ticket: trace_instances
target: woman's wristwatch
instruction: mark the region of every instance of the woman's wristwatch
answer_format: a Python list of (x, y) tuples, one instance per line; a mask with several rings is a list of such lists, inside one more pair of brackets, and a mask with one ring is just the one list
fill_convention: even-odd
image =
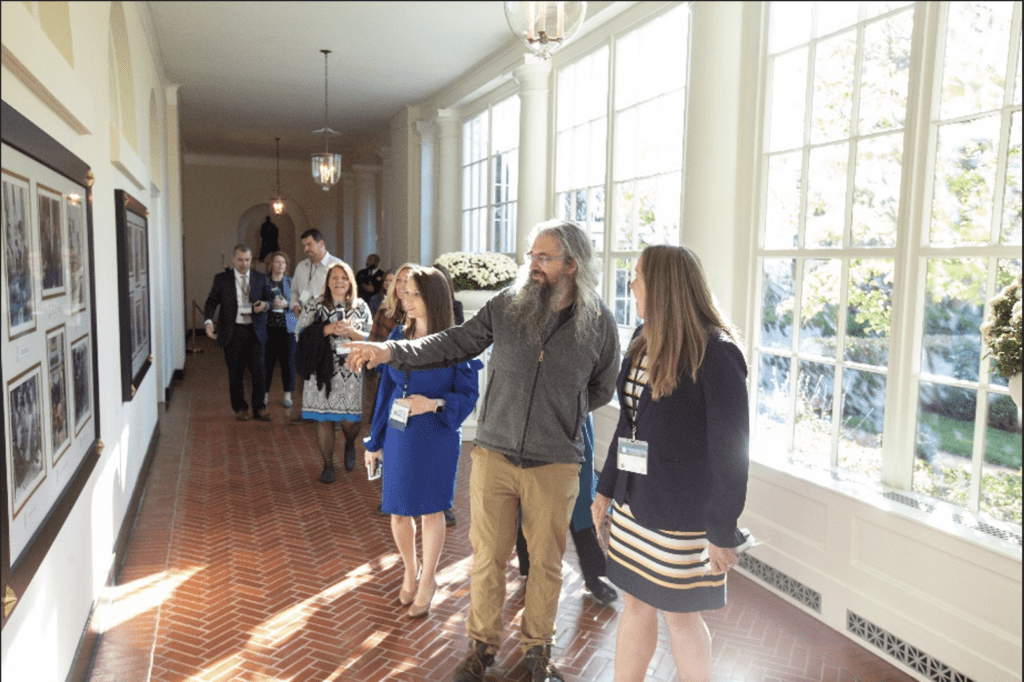
[(444, 411), (445, 405), (445, 401), (442, 399), (435, 399), (434, 413), (440, 413)]

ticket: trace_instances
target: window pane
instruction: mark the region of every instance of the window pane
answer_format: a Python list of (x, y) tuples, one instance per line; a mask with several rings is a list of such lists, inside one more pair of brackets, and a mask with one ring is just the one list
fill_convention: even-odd
[(807, 210), (805, 244), (808, 248), (842, 246), (844, 233), (848, 158), (848, 143), (841, 143), (811, 150), (809, 160)]
[(616, 321), (620, 326), (628, 326), (632, 328), (635, 324), (634, 303), (629, 286), (631, 279), (634, 275), (635, 262), (631, 259), (618, 258), (616, 262), (614, 290), (614, 309)]
[(990, 239), (993, 193), (999, 136), (999, 116), (989, 116), (965, 122), (940, 126), (938, 134), (930, 242), (934, 245), (978, 244), (988, 243)]
[(790, 383), (789, 379), (790, 367), (790, 360), (784, 357), (762, 352), (760, 359), (757, 399), (757, 411), (755, 419), (755, 432), (756, 442), (767, 448), (777, 448), (783, 451), (788, 449), (790, 440)]
[(1009, 35), (1014, 3), (1002, 2), (950, 2), (947, 27), (940, 113), (942, 119), (947, 120), (965, 115), (997, 109), (1002, 106), (1009, 44)]
[(848, 292), (847, 325), (844, 356), (848, 361), (885, 368), (889, 361), (889, 340), (891, 328), (891, 305), (893, 294), (894, 260), (874, 260), (854, 259), (850, 261)]
[(591, 202), (592, 210), (591, 214), (592, 220), (590, 224), (590, 234), (596, 252), (604, 251), (605, 202), (605, 191), (603, 186), (591, 188)]
[(859, 133), (863, 134), (904, 127), (908, 90), (913, 11), (908, 10), (865, 27), (859, 110)]
[(977, 395), (974, 390), (925, 382), (920, 383), (915, 465), (913, 476), (913, 490), (961, 506), (967, 506), (971, 479), (971, 467)]
[(615, 250), (637, 250), (636, 243), (636, 236), (633, 215), (637, 201), (635, 183), (630, 182), (616, 184), (615, 212), (616, 216)]
[[(999, 259), (996, 265), (996, 277), (995, 292), (1000, 292), (1016, 280), (1021, 274), (1022, 269), (1020, 260), (1015, 260)], [(999, 374), (996, 370), (994, 361), (990, 361), (990, 374), (989, 379), (990, 383), (1004, 387), (1008, 385), (1008, 380)]]
[(843, 388), (841, 400), (842, 419), (839, 442), (838, 463), (840, 467), (863, 474), (876, 481), (880, 478), (886, 387), (886, 378), (884, 374), (845, 368), (843, 375)]
[(816, 144), (845, 138), (850, 135), (853, 97), (853, 78), (856, 49), (856, 32), (851, 30), (817, 44), (815, 51), (815, 68), (811, 126), (811, 142)]
[(769, 159), (768, 166), (767, 191), (765, 213), (765, 249), (780, 249), (797, 247), (797, 243), (800, 203), (802, 154), (798, 151), (773, 156)]
[(772, 88), (770, 108), (770, 120), (769, 151), (777, 151), (791, 149), (801, 146), (803, 139), (807, 75), (807, 49), (804, 48), (773, 59), (772, 72)]
[(864, 3), (867, 19), (875, 17), (911, 3), (907, 1), (870, 1)]
[(1021, 245), (1022, 240), (1022, 202), (1021, 189), (1022, 179), (1021, 160), (1022, 146), (1021, 111), (1016, 111), (1011, 118), (1011, 127), (1007, 157), (1006, 176), (1003, 195), (1003, 212), (1001, 234), (1001, 243)]
[(762, 281), (762, 319), (760, 345), (766, 348), (791, 349), (793, 333), (793, 314), (795, 298), (795, 259), (765, 259)]
[(929, 260), (928, 265), (924, 317), (924, 336), (922, 346), (921, 373), (963, 380), (978, 381), (981, 346), (980, 329), (985, 298), (986, 262), (980, 259), (950, 259), (946, 260)]
[(830, 0), (832, 1), (817, 3), (818, 9), (816, 36), (822, 37), (857, 23), (859, 10), (859, 2)]
[(781, 1), (769, 3), (770, 12), (769, 54), (774, 54), (799, 44), (807, 42), (810, 38), (813, 3), (798, 1)]
[(836, 358), (836, 345), (837, 320), (840, 295), (841, 261), (837, 259), (825, 260), (805, 260), (802, 290), (799, 348), (800, 355), (813, 355), (821, 357)]
[(830, 462), (835, 366), (830, 364), (801, 361), (799, 365), (798, 388), (794, 434), (793, 450), (810, 455), (813, 462), (819, 466), (828, 467)]
[(895, 247), (902, 169), (902, 133), (861, 140), (857, 145), (852, 220), (852, 246)]
[(990, 394), (985, 446), (985, 456), (982, 474), (980, 508), (997, 519), (1021, 525), (1022, 521), (1021, 506), (1021, 486), (1022, 446), (1021, 427), (1016, 406), (1009, 396)]

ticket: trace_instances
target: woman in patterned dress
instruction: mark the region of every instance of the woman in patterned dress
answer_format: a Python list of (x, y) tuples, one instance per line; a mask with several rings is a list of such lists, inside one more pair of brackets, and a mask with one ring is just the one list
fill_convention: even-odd
[(315, 341), (322, 338), (333, 368), (329, 381), (315, 372), (308, 374), (303, 385), (303, 418), (317, 421), (317, 440), (324, 466), (320, 479), (324, 484), (334, 481), (333, 458), (335, 435), (335, 422), (340, 422), (346, 440), (345, 453), (345, 467), (349, 472), (354, 468), (356, 456), (355, 440), (361, 429), (363, 374), (350, 372), (345, 366), (345, 345), (352, 340), (364, 340), (371, 326), (371, 318), (367, 304), (355, 294), (355, 278), (349, 265), (339, 261), (328, 268), (323, 294), (307, 301), (295, 327), (301, 343), (303, 333), (312, 334)]
[(700, 612), (725, 606), (726, 575), (739, 559), (736, 549), (747, 540), (736, 525), (745, 503), (748, 469), (749, 422), (745, 359), (738, 343), (738, 334), (716, 307), (698, 257), (687, 247), (653, 246), (642, 251), (631, 286), (643, 325), (638, 328), (624, 358), (617, 385), (621, 414), (591, 509), (596, 527), (601, 528), (612, 505), (607, 577), (624, 592), (624, 609), (616, 633), (615, 682), (642, 682), (656, 647), (659, 610), (667, 623), (679, 680), (709, 680), (711, 675), (711, 639)]

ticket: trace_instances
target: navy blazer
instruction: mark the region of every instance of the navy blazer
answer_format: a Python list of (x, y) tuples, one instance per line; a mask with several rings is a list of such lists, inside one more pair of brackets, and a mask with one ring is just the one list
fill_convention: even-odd
[[(231, 268), (215, 275), (212, 287), (205, 304), (204, 314), (206, 320), (214, 320), (214, 315), (219, 305), (219, 312), (215, 320), (218, 345), (225, 347), (229, 344), (233, 335), (238, 307), (236, 290), (235, 269)], [(249, 274), (250, 302), (265, 301), (272, 304), (273, 294), (267, 276), (250, 269)], [(267, 337), (266, 319), (267, 309), (260, 313), (253, 313), (252, 318), (255, 333), (259, 343), (266, 343)]]
[[(284, 311), (286, 326), (288, 333), (294, 333), (297, 325), (297, 317), (292, 311), (290, 302), (292, 278), (284, 274), (281, 286), (284, 298), (289, 302)], [(268, 278), (271, 287), (274, 287), (274, 282)], [(272, 313), (272, 306), (270, 311), (268, 311), (268, 315), (278, 313)], [(271, 299), (271, 304), (274, 302)]]
[(746, 362), (740, 349), (727, 337), (721, 334), (709, 337), (703, 363), (694, 382), (688, 372), (681, 373), (675, 392), (656, 401), (652, 401), (650, 386), (644, 387), (639, 400), (635, 439), (648, 442), (648, 473), (643, 475), (617, 470), (617, 439), (631, 436), (631, 425), (623, 400), (624, 386), (630, 367), (630, 359), (625, 357), (616, 383), (620, 403), (620, 417), (598, 485), (598, 492), (622, 504), (628, 502), (631, 512), (639, 523), (648, 528), (672, 531), (705, 531), (710, 542), (720, 547), (736, 547), (745, 540), (737, 529), (737, 521), (744, 508), (748, 473), (749, 423)]

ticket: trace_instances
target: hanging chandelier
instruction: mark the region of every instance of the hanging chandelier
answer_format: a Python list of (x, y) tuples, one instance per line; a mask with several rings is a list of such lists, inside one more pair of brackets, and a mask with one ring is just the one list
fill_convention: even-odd
[(276, 137), (277, 151), (277, 173), (276, 177), (277, 181), (276, 186), (276, 193), (271, 202), (272, 212), (277, 215), (280, 215), (284, 213), (285, 206), (280, 187), (280, 137)]
[(534, 1), (532, 2), (504, 2), (504, 8), (507, 21), (512, 32), (529, 50), (542, 59), (547, 59), (572, 39), (582, 25), (586, 11), (587, 2), (560, 2)]
[(323, 128), (313, 131), (313, 135), (322, 135), (324, 139), (324, 153), (312, 154), (312, 173), (314, 181), (325, 191), (327, 191), (340, 180), (342, 159), (341, 154), (328, 152), (328, 139), (340, 134), (328, 127), (328, 92), (327, 69), (327, 57), (331, 50), (321, 49), (324, 56), (324, 123)]

